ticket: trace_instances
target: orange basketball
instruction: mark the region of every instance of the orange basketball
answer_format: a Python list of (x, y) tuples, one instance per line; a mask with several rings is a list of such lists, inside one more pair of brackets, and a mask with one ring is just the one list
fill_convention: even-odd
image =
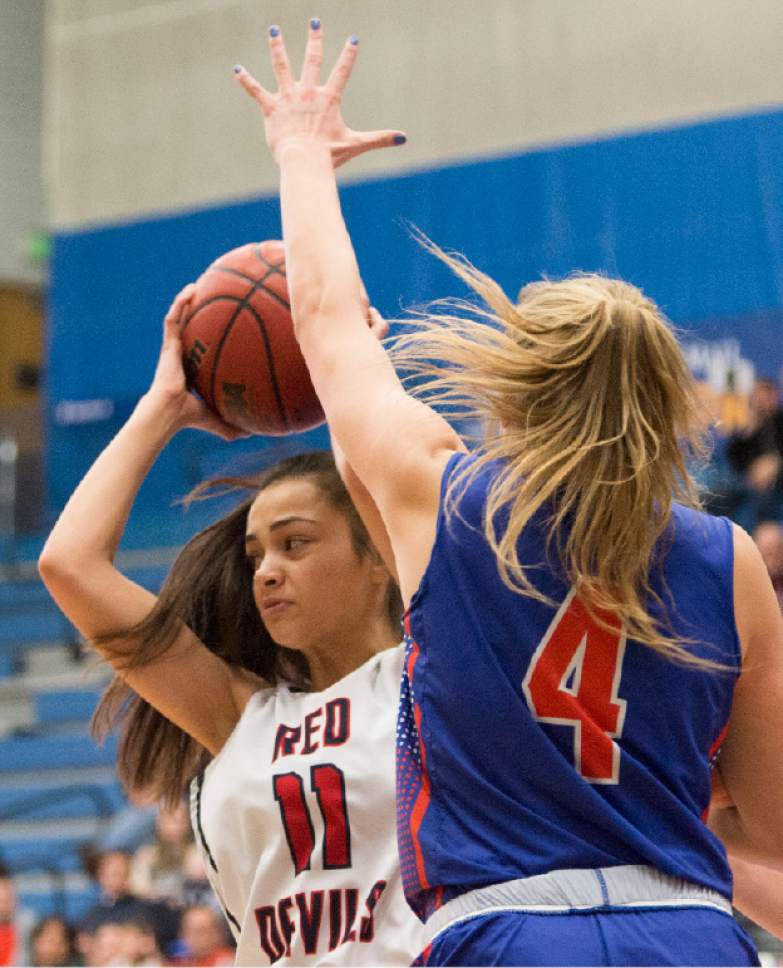
[(251, 433), (266, 435), (284, 435), (313, 428), (325, 419), (294, 334), (286, 278), (283, 241), (274, 240), (244, 245), (222, 255), (199, 277), (182, 331), (185, 368), (189, 384), (225, 422)]

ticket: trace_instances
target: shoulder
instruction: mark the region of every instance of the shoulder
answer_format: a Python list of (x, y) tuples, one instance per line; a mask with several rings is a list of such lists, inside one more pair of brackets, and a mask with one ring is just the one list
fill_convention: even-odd
[(734, 605), (736, 622), (744, 656), (749, 647), (753, 647), (754, 655), (768, 650), (770, 643), (774, 643), (776, 650), (783, 646), (783, 628), (778, 601), (762, 557), (752, 538), (739, 525), (733, 525), (734, 569)]
[(231, 667), (230, 684), (231, 695), (237, 714), (237, 721), (242, 716), (251, 698), (259, 692), (273, 693), (277, 688), (262, 678), (247, 670), (240, 667)]
[(742, 585), (749, 580), (753, 582), (762, 579), (769, 581), (767, 571), (760, 553), (751, 536), (740, 526), (736, 524), (731, 524), (734, 559), (735, 576)]
[[(732, 563), (734, 552), (734, 525), (728, 518), (714, 515), (675, 502), (672, 506), (671, 518), (667, 531), (669, 541), (684, 554), (697, 557), (706, 566), (724, 569)], [(663, 547), (667, 547), (666, 536)]]

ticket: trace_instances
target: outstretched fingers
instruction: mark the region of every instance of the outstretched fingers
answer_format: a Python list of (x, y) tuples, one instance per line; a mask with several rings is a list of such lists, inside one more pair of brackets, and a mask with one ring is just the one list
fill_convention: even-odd
[(350, 77), (358, 55), (359, 38), (354, 35), (347, 40), (328, 78), (325, 86), (338, 96), (341, 95)]
[(284, 95), (288, 94), (294, 89), (294, 81), (290, 64), (280, 28), (276, 26), (270, 26), (268, 33), (268, 44), (272, 66), (278, 84), (279, 92)]
[(301, 77), (301, 85), (306, 88), (315, 88), (319, 85), (323, 56), (323, 31), (320, 20), (316, 18), (312, 18), (309, 23), (309, 30)]
[(334, 147), (332, 153), (333, 164), (338, 167), (361, 154), (375, 149), (400, 146), (406, 143), (407, 139), (403, 132), (396, 130), (385, 130), (369, 132), (352, 132), (350, 141)]
[(274, 96), (268, 91), (241, 65), (236, 65), (234, 69), (236, 75), (239, 82), (243, 88), (261, 107), (264, 114), (267, 115), (271, 112), (274, 106), (275, 100)]
[(357, 134), (362, 150), (372, 150), (377, 148), (401, 146), (405, 144), (407, 140), (405, 133), (398, 130), (388, 129), (368, 132), (359, 132)]

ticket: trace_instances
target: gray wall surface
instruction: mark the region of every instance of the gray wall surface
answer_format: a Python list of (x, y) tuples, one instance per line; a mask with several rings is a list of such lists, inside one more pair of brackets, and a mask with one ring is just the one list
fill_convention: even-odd
[(26, 248), (31, 233), (44, 227), (44, 217), (40, 138), (42, 103), (44, 0), (0, 0), (0, 283), (39, 283), (42, 271), (28, 259)]
[(267, 25), (277, 22), (284, 28), (294, 65), (299, 65), (308, 16), (321, 15), (326, 30), (328, 64), (350, 32), (361, 35), (363, 51), (345, 100), (346, 118), (353, 127), (402, 127), (410, 138), (403, 150), (374, 153), (349, 167), (350, 178), (557, 143), (767, 108), (783, 103), (783, 2), (771, 0), (484, 0), (277, 0), (49, 0), (47, 25), (46, 146), (49, 207), (54, 226), (67, 227), (125, 219), (249, 196), (276, 188), (276, 171), (264, 147), (260, 115), (233, 80), (231, 65), (241, 61), (265, 83), (272, 83), (264, 44)]

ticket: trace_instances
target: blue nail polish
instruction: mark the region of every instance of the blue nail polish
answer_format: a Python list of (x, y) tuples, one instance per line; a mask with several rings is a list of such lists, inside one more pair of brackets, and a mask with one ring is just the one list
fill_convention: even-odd
[(394, 145), (400, 145), (405, 144), (407, 140), (406, 135), (399, 134), (394, 136)]
[(274, 38), (278, 36), (280, 32), (279, 26), (274, 25), (269, 27), (269, 36)]
[(359, 43), (359, 37), (356, 35), (352, 35), (349, 39), (350, 44), (354, 46), (358, 45)]
[(312, 18), (310, 21), (310, 27), (314, 30), (318, 30), (321, 26), (321, 21), (317, 18)]
[(238, 64), (234, 66), (233, 70), (236, 74), (240, 73), (243, 69), (241, 65)]

